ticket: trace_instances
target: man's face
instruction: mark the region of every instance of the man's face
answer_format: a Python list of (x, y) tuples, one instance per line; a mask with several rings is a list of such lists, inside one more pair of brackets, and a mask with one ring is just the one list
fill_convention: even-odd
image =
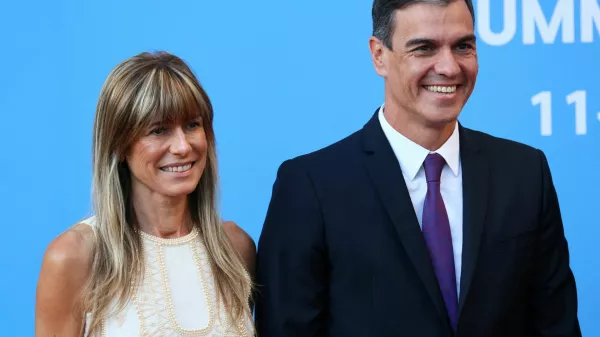
[(456, 120), (471, 94), (475, 84), (478, 71), (478, 66), (473, 21), (465, 1), (459, 0), (444, 6), (422, 3), (415, 3), (395, 12), (395, 28), (392, 38), (393, 51), (386, 48), (376, 40), (371, 40), (371, 50), (377, 72), (386, 79), (386, 101), (391, 101), (399, 113), (407, 114), (405, 117), (425, 127), (440, 127)]

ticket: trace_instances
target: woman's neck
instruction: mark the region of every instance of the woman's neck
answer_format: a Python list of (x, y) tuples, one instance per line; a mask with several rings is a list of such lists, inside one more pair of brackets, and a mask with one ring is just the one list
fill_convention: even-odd
[(133, 207), (140, 230), (146, 233), (157, 237), (166, 238), (177, 238), (189, 234), (191, 227), (191, 220), (189, 212), (187, 196), (177, 197), (170, 197), (148, 190), (145, 186), (141, 188), (133, 188), (132, 193)]

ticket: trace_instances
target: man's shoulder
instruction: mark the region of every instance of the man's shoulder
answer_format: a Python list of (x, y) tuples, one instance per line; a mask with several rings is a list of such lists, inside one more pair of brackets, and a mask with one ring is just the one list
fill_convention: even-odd
[(520, 157), (539, 157), (542, 151), (534, 146), (518, 141), (494, 135), (481, 131), (463, 127), (464, 136), (463, 139), (473, 145), (485, 151), (490, 155), (497, 157), (515, 158), (515, 156)]
[(283, 162), (281, 166), (302, 167), (306, 169), (325, 168), (333, 168), (342, 165), (346, 165), (353, 161), (355, 162), (358, 151), (360, 151), (360, 136), (361, 130), (357, 130), (343, 138), (312, 151), (307, 152), (288, 159)]

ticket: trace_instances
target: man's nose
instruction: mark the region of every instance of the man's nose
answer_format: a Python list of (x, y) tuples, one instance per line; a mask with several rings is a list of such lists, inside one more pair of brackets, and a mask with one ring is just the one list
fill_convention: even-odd
[(461, 71), (460, 67), (456, 59), (456, 55), (450, 50), (446, 49), (442, 49), (438, 55), (437, 61), (435, 65), (435, 70), (437, 74), (447, 77), (451, 78), (457, 76)]

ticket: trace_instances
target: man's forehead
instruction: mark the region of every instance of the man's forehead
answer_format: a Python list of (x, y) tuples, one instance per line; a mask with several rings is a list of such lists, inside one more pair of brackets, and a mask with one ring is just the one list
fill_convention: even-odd
[(460, 22), (472, 25), (472, 17), (468, 7), (464, 1), (453, 1), (448, 4), (444, 4), (423, 2), (418, 2), (410, 4), (394, 11), (394, 20), (397, 25), (402, 25), (403, 23), (411, 25), (420, 24), (438, 24)]
[(396, 10), (394, 24), (394, 40), (407, 40), (417, 38), (423, 38), (442, 41), (458, 40), (469, 34), (473, 34), (474, 29), (470, 13), (466, 5), (460, 7), (450, 4), (446, 6), (427, 3), (415, 3), (401, 9)]

